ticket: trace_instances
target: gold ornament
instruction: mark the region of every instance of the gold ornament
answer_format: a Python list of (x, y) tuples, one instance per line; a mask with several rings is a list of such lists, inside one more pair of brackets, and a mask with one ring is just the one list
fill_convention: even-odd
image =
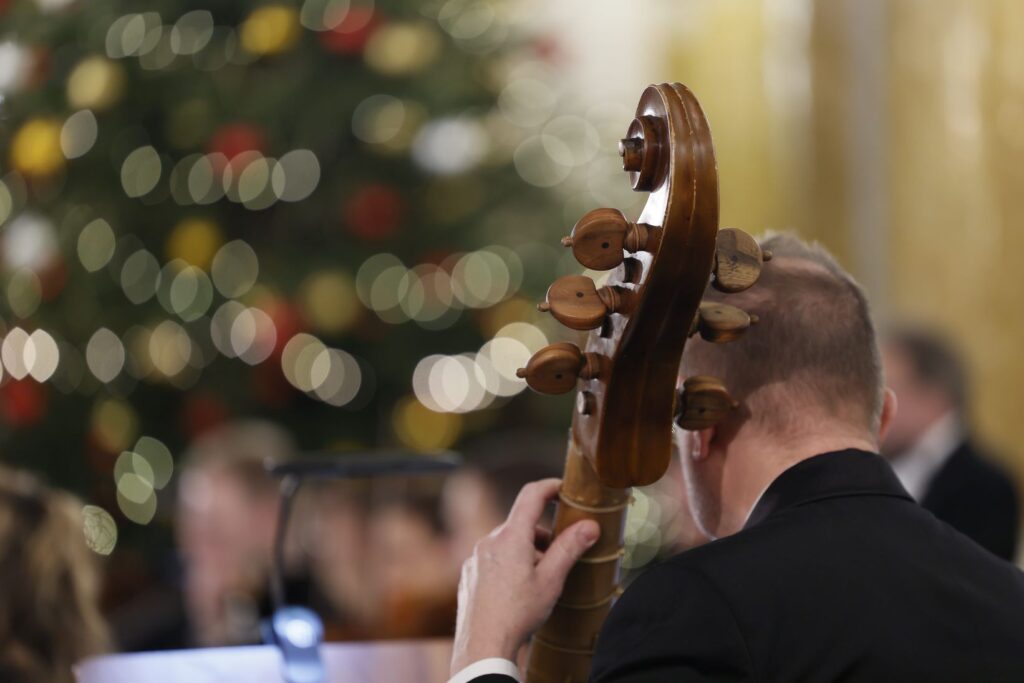
[(242, 48), (251, 54), (260, 56), (280, 54), (292, 48), (302, 35), (298, 12), (295, 8), (282, 5), (268, 5), (254, 10), (243, 23), (240, 29), (240, 37)]
[(66, 161), (61, 148), (61, 123), (55, 119), (45, 118), (34, 118), (24, 123), (14, 135), (10, 150), (11, 166), (27, 177), (39, 179), (51, 177), (63, 169)]
[(223, 243), (223, 236), (218, 226), (210, 220), (201, 218), (186, 218), (176, 225), (169, 237), (166, 244), (166, 253), (169, 260), (179, 259), (189, 264), (208, 271), (215, 255)]
[(393, 22), (382, 27), (373, 34), (366, 46), (364, 54), (365, 61), (371, 68), (384, 75), (391, 76), (409, 75), (422, 70), (435, 61), (441, 50), (441, 37), (427, 22)]
[(79, 62), (72, 71), (68, 79), (67, 88), (67, 99), (70, 106), (75, 109), (89, 109), (95, 111), (102, 111), (108, 109), (118, 102), (124, 90), (125, 78), (123, 66), (105, 57), (96, 55), (88, 57)]
[(307, 321), (318, 331), (330, 334), (339, 334), (351, 328), (358, 320), (363, 310), (357, 296), (354, 281), (349, 274), (343, 271), (321, 271), (311, 275), (303, 282), (300, 292), (300, 304)]
[(463, 415), (449, 412), (436, 412), (428, 408), (413, 396), (409, 395), (400, 400), (393, 410), (392, 419), (392, 426), (399, 439), (405, 446), (418, 451), (429, 451), (449, 448), (457, 441), (463, 430)]

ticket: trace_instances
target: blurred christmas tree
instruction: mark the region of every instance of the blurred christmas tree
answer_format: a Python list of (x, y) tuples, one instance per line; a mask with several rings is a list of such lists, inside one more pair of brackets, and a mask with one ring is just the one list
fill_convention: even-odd
[(516, 19), (503, 3), (459, 0), (445, 2), (316, 0), (270, 3), (176, 0), (117, 2), (18, 0), (0, 4), (0, 164), (0, 252), (4, 374), (0, 392), (4, 459), (47, 471), (55, 482), (90, 491), (92, 498), (142, 524), (150, 519), (175, 454), (200, 430), (230, 417), (261, 414), (286, 424), (307, 448), (401, 443), (418, 448), (448, 447), (476, 425), (488, 424), (522, 387), (513, 372), (550, 334), (532, 309), (563, 258), (552, 244), (565, 225), (548, 188), (594, 156), (598, 143), (594, 128), (577, 117), (551, 121), (554, 98), (537, 79), (507, 77), (524, 58), (543, 62), (551, 45), (515, 42)]

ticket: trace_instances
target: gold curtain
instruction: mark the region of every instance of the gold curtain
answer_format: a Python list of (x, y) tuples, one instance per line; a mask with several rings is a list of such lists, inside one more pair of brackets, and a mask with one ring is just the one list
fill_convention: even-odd
[(705, 106), (715, 135), (722, 185), (723, 223), (759, 232), (766, 228), (789, 228), (825, 244), (867, 285), (880, 317), (928, 322), (951, 335), (966, 356), (974, 385), (972, 416), (976, 431), (1020, 476), (1024, 476), (1024, 272), (1019, 260), (1024, 251), (1024, 1), (1002, 0), (690, 0), (676, 8), (677, 38), (668, 49), (668, 77), (691, 85)]

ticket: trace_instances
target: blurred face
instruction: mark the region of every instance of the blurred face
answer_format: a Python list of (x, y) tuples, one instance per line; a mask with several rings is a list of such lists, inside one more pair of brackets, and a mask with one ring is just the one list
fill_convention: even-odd
[(370, 530), (371, 547), (369, 551), (374, 572), (374, 578), (386, 600), (405, 595), (428, 596), (446, 592), (454, 585), (453, 572), (448, 561), (446, 545), (426, 520), (405, 508), (393, 506), (377, 512), (372, 519)]
[(276, 500), (255, 500), (237, 479), (221, 469), (210, 467), (190, 471), (182, 479), (176, 528), (180, 553), (186, 565), (185, 593), (190, 618), (203, 644), (219, 644), (231, 641), (230, 629), (226, 622), (225, 604), (233, 598), (254, 594), (263, 590), (271, 555), (276, 512)]
[(883, 345), (883, 361), (887, 386), (896, 394), (897, 408), (881, 446), (882, 453), (887, 457), (897, 457), (911, 447), (935, 421), (942, 417), (951, 407), (948, 401), (940, 392), (921, 384), (914, 375), (910, 361), (902, 351), (890, 344)]
[(494, 502), (495, 497), (487, 483), (479, 473), (472, 471), (461, 471), (449, 477), (445, 485), (442, 501), (444, 520), (450, 536), (452, 559), (454, 566), (459, 567), (472, 553), (475, 544), (503, 521), (503, 517)]

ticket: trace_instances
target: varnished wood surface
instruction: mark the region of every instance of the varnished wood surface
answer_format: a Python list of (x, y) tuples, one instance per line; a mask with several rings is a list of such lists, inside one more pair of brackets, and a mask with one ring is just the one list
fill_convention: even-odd
[[(651, 193), (640, 217), (633, 223), (613, 208), (588, 213), (564, 242), (584, 265), (615, 269), (600, 290), (589, 277), (568, 275), (553, 283), (540, 310), (548, 310), (562, 323), (574, 329), (590, 331), (584, 353), (556, 344), (539, 351), (522, 373), (531, 385), (543, 391), (564, 391), (568, 372), (576, 370), (578, 391), (564, 478), (555, 521), (556, 533), (585, 518), (595, 521), (602, 530), (598, 541), (571, 571), (555, 608), (531, 641), (526, 677), (528, 683), (585, 683), (598, 633), (619, 592), (618, 569), (623, 550), (623, 529), (631, 486), (653, 483), (665, 473), (671, 453), (677, 375), (684, 346), (712, 271), (718, 225), (717, 171), (708, 126), (693, 94), (677, 83), (647, 87), (620, 148), (632, 188)], [(724, 306), (709, 312), (700, 333), (723, 340), (749, 325), (749, 316)], [(718, 407), (719, 394), (704, 391), (692, 397), (698, 411)], [(596, 364), (601, 372), (580, 371)]]
[(609, 315), (602, 334), (590, 334), (585, 349), (611, 359), (607, 381), (581, 381), (579, 389), (592, 397), (593, 410), (587, 416), (576, 412), (571, 431), (582, 453), (592, 462), (602, 482), (615, 488), (651, 484), (664, 474), (671, 454), (671, 432), (679, 364), (689, 330), (712, 272), (718, 225), (718, 181), (710, 130), (695, 96), (681, 84), (662, 84), (645, 89), (628, 135), (641, 135), (645, 142), (643, 157), (630, 177), (633, 187), (650, 189), (646, 206), (637, 220), (658, 234), (659, 247), (653, 252), (637, 252), (634, 257), (644, 266), (639, 284), (626, 282), (622, 266), (611, 274), (607, 287), (617, 287), (633, 295), (629, 315)]

